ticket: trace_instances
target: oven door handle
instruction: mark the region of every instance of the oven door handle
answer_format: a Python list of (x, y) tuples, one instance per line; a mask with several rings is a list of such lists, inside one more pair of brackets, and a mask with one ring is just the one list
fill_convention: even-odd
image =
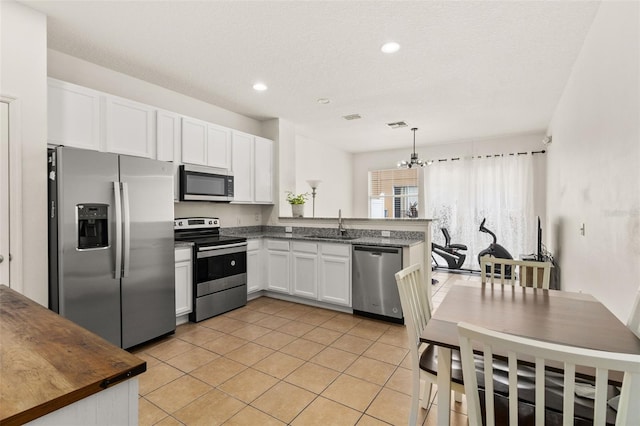
[(223, 245), (204, 247), (199, 247), (197, 250), (201, 252), (206, 251), (219, 250), (237, 247), (247, 246), (247, 242), (243, 242), (241, 243), (227, 244)]

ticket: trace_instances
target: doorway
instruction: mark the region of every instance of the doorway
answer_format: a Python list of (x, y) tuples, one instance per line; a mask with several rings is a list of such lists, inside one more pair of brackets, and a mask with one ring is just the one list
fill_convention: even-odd
[(0, 284), (4, 284), (10, 287), (10, 256), (9, 252), (10, 238), (9, 201), (10, 176), (9, 173), (9, 104), (5, 102), (0, 102)]

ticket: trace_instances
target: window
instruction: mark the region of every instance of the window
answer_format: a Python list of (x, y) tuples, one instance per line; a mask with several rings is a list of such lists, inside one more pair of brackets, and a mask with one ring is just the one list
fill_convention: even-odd
[(374, 218), (380, 218), (391, 217), (395, 218), (418, 217), (418, 169), (391, 169), (389, 170), (379, 170), (369, 172), (369, 217)]

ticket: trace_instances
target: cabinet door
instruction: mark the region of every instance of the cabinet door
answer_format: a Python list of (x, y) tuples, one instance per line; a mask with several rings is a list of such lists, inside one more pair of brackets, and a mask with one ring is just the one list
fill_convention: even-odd
[(96, 91), (72, 84), (53, 79), (48, 79), (48, 142), (53, 144), (93, 150), (100, 150), (100, 93)]
[(267, 288), (270, 290), (288, 293), (290, 292), (289, 278), (289, 263), (290, 256), (288, 251), (267, 250)]
[(132, 155), (150, 158), (154, 158), (155, 154), (154, 139), (154, 109), (146, 105), (124, 99), (111, 96), (105, 96), (106, 112), (105, 126), (106, 132), (106, 151), (108, 152)]
[(182, 118), (182, 162), (184, 163), (207, 166), (207, 123), (203, 121), (187, 118)]
[(209, 124), (207, 128), (207, 165), (213, 167), (225, 169), (231, 169), (231, 133), (230, 129), (215, 125)]
[(232, 166), (234, 177), (234, 203), (252, 203), (254, 198), (253, 184), (254, 178), (254, 149), (253, 136), (248, 134), (233, 131), (232, 134)]
[(317, 299), (317, 277), (318, 271), (317, 267), (318, 261), (317, 254), (308, 253), (292, 252), (291, 261), (292, 259), (292, 279), (293, 295)]
[(192, 293), (193, 289), (192, 285), (193, 275), (191, 253), (191, 248), (179, 248), (175, 250), (175, 289), (176, 311), (176, 316), (187, 314), (192, 312)]
[(256, 291), (262, 290), (262, 282), (261, 282), (263, 275), (261, 270), (262, 266), (261, 257), (261, 250), (257, 249), (258, 250), (247, 250), (247, 290), (249, 294)]
[(254, 198), (256, 203), (273, 203), (273, 141), (259, 137), (255, 137), (254, 157), (256, 160), (254, 163), (255, 172), (254, 170), (255, 179)]
[[(351, 273), (349, 251), (350, 246), (346, 245), (334, 245), (322, 244), (321, 249), (322, 253), (320, 257), (319, 276), (319, 300), (332, 303), (351, 307)], [(341, 251), (345, 251), (346, 255), (338, 255)]]
[(181, 145), (181, 128), (179, 115), (168, 111), (158, 110), (156, 113), (156, 159), (163, 161), (172, 161), (177, 163), (181, 162), (179, 156)]

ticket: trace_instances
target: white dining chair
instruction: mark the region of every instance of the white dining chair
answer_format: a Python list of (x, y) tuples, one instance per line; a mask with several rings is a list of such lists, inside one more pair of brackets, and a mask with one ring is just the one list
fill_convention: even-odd
[[(409, 425), (413, 426), (417, 424), (418, 404), (420, 400), (421, 387), (423, 387), (421, 408), (427, 408), (431, 395), (432, 385), (437, 382), (437, 366), (436, 349), (429, 345), (423, 345), (424, 349), (420, 351), (421, 343), (419, 338), (431, 317), (431, 310), (423, 278), (421, 266), (417, 264), (403, 269), (395, 274), (408, 336), (409, 346), (411, 355), (412, 385), (412, 395)], [(456, 394), (456, 400), (459, 401), (464, 391), (460, 368), (458, 367), (457, 382), (451, 380), (451, 388)], [(454, 360), (459, 360), (459, 352), (453, 355)], [(457, 370), (453, 369), (452, 378)]]
[[(575, 394), (580, 385), (576, 386), (576, 366), (584, 366), (594, 369), (595, 375), (593, 402), (593, 425), (604, 425), (606, 420), (608, 397), (607, 392), (609, 371), (624, 372), (624, 377), (617, 404), (615, 425), (640, 425), (640, 411), (637, 406), (639, 397), (638, 393), (640, 377), (640, 355), (605, 352), (551, 343), (498, 332), (467, 323), (458, 323), (458, 330), (467, 402), (468, 419), (470, 426), (479, 426), (483, 424), (477, 374), (477, 367), (473, 354), (473, 349), (480, 350), (484, 353), (484, 372), (481, 377), (484, 381), (484, 401), (486, 426), (494, 426), (496, 412), (494, 404), (494, 386), (500, 386), (499, 380), (494, 383), (493, 357), (498, 353), (506, 356), (509, 367), (505, 370), (508, 376), (508, 424), (513, 426), (518, 425), (519, 387), (517, 370), (519, 360), (535, 361), (531, 368), (531, 377), (535, 377), (534, 391), (535, 425), (544, 425), (546, 410), (545, 399), (548, 374), (555, 374), (544, 370), (551, 363), (556, 366), (562, 366), (563, 374), (559, 376), (562, 399), (561, 410), (564, 425), (574, 425), (574, 406), (576, 399)], [(506, 420), (500, 420), (500, 424), (507, 424)]]
[(630, 316), (627, 323), (627, 327), (637, 336), (640, 338), (640, 286), (637, 292)]
[(481, 283), (489, 282), (494, 283), (514, 285), (518, 284), (525, 287), (532, 287), (545, 289), (549, 289), (550, 278), (551, 262), (545, 262), (498, 258), (487, 255), (481, 257), (480, 261), (481, 275)]

